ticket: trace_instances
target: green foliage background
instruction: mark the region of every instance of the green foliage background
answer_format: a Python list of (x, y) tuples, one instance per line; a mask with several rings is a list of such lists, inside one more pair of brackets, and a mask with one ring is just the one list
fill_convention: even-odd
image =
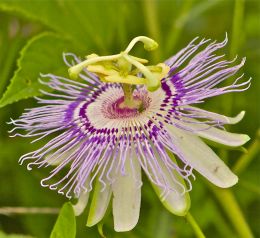
[[(85, 0), (0, 0), (0, 150), (0, 231), (0, 237), (28, 237), (26, 236), (8, 236), (4, 234), (16, 233), (36, 237), (49, 237), (58, 214), (37, 214), (9, 215), (3, 214), (2, 207), (47, 207), (60, 208), (67, 199), (39, 185), (40, 178), (46, 176), (46, 171), (36, 169), (31, 172), (27, 171), (25, 166), (19, 166), (17, 162), (20, 156), (40, 146), (42, 142), (30, 145), (30, 140), (21, 138), (9, 138), (7, 131), (11, 129), (6, 123), (11, 117), (16, 118), (27, 108), (35, 106), (35, 101), (30, 97), (39, 95), (40, 86), (37, 80), (40, 73), (53, 73), (68, 77), (67, 69), (62, 61), (62, 52), (73, 52), (83, 56), (94, 52), (101, 55), (115, 53), (123, 49), (134, 36), (146, 35), (155, 39), (160, 45), (159, 49), (151, 55), (142, 55), (141, 47), (136, 49), (136, 54), (148, 58), (154, 62), (163, 61), (178, 51), (196, 36), (223, 40), (226, 31), (230, 39), (228, 45), (223, 51), (228, 59), (238, 54), (240, 58), (246, 55), (247, 63), (243, 70), (246, 78), (252, 77), (252, 85), (249, 90), (240, 94), (226, 95), (206, 101), (205, 107), (213, 111), (232, 116), (242, 110), (246, 110), (247, 114), (241, 123), (229, 129), (233, 131), (249, 134), (252, 139), (246, 146), (248, 150), (247, 154), (237, 151), (217, 151), (222, 157), (239, 175), (240, 181), (225, 198), (219, 190), (211, 186), (198, 175), (191, 193), (191, 212), (207, 237), (246, 237), (239, 233), (239, 223), (236, 215), (228, 203), (229, 195), (234, 199), (230, 203), (238, 204), (245, 219), (255, 237), (260, 237), (260, 186), (259, 134), (260, 119), (260, 2), (256, 0), (125, 0)], [(113, 232), (112, 214), (108, 215), (103, 226), (104, 233), (109, 237), (149, 238), (194, 237), (192, 230), (184, 218), (172, 215), (164, 209), (147, 182), (142, 189), (142, 204), (140, 220), (137, 226), (133, 231), (122, 234)], [(85, 227), (87, 211), (77, 219), (77, 237), (100, 237), (96, 227), (90, 228)], [(66, 221), (61, 222), (57, 227), (66, 226)], [(74, 231), (65, 233), (72, 238)]]

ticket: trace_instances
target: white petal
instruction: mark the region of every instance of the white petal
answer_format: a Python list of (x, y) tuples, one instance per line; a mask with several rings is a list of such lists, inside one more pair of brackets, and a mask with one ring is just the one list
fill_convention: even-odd
[(87, 205), (89, 196), (89, 192), (83, 192), (79, 197), (78, 202), (74, 205), (73, 206), (74, 212), (76, 217), (77, 216), (78, 216), (83, 213), (84, 210)]
[(190, 106), (185, 106), (185, 108), (189, 108), (195, 111), (197, 115), (206, 116), (210, 118), (225, 124), (235, 124), (241, 121), (243, 118), (245, 114), (245, 111), (241, 111), (239, 114), (234, 117), (229, 117), (219, 114), (211, 112), (198, 108)]
[[(250, 140), (250, 136), (243, 134), (232, 133), (225, 131), (224, 130), (212, 127), (209, 127), (209, 125), (203, 124), (196, 124), (197, 120), (191, 120), (190, 119), (191, 123), (189, 123), (182, 124), (189, 128), (193, 130), (193, 133), (199, 136), (210, 140), (221, 144), (233, 147), (237, 147), (242, 145), (246, 143), (246, 142)], [(191, 122), (196, 122), (194, 123)]]
[(119, 232), (128, 231), (134, 228), (138, 221), (139, 217), (140, 208), (141, 200), (141, 167), (138, 161), (135, 157), (127, 157), (125, 164), (125, 170), (126, 174), (122, 175), (120, 170), (115, 176), (116, 180), (112, 184), (112, 189), (114, 197), (113, 198), (113, 205), (114, 227), (115, 231)]
[(214, 184), (220, 187), (225, 188), (230, 187), (237, 183), (238, 179), (237, 177), (224, 163), (214, 152), (211, 148), (206, 145), (200, 138), (193, 134), (177, 128), (172, 126), (168, 126), (175, 144), (179, 149), (185, 160), (196, 170)]
[(164, 174), (164, 178), (169, 185), (177, 191), (170, 191), (165, 198), (161, 198), (162, 192), (163, 194), (163, 189), (153, 183), (152, 184), (153, 187), (155, 191), (165, 208), (175, 215), (182, 216), (186, 215), (190, 207), (190, 200), (189, 193), (185, 192), (184, 194), (183, 188), (187, 190), (183, 179), (176, 171), (172, 171), (172, 177), (169, 173), (165, 166), (160, 160), (158, 157), (158, 161), (160, 165), (161, 169)]
[(104, 216), (110, 201), (112, 191), (111, 186), (112, 185), (108, 185), (107, 181), (105, 181), (106, 179), (104, 175), (103, 181), (107, 184), (106, 187), (103, 188), (103, 184), (101, 184), (101, 182), (97, 180), (94, 191), (89, 213), (87, 222), (87, 226), (93, 226), (100, 222)]

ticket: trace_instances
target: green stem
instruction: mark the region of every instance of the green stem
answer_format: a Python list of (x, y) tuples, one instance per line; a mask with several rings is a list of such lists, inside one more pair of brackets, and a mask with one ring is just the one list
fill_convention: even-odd
[(244, 15), (244, 0), (236, 0), (235, 3), (233, 19), (233, 23), (231, 40), (230, 49), (229, 55), (231, 59), (235, 57), (240, 46), (242, 37), (241, 36), (243, 32), (242, 23), (243, 23)]
[[(145, 16), (146, 23), (149, 34), (154, 40), (155, 38), (157, 42), (161, 43), (161, 39), (160, 28), (158, 24), (158, 18), (156, 2), (155, 0), (144, 0), (143, 3), (143, 8)], [(158, 51), (153, 52), (152, 57), (155, 62), (158, 62), (160, 58), (160, 50), (156, 50)]]
[[(229, 58), (232, 59), (235, 57), (241, 45), (241, 41), (243, 33), (243, 27), (242, 29), (244, 7), (244, 0), (236, 0), (235, 2), (233, 20), (232, 31), (230, 47), (229, 54)], [(226, 108), (226, 112), (229, 113), (231, 112), (233, 104), (233, 94), (230, 94), (228, 98), (229, 99), (226, 103), (225, 101)], [(233, 81), (234, 77), (231, 77), (228, 83), (229, 84), (231, 84)]]
[[(244, 17), (243, 18), (244, 8), (244, 0), (236, 0), (235, 3), (234, 9), (233, 22), (231, 39), (229, 55), (229, 58), (232, 59), (235, 57), (238, 52), (239, 48), (241, 45), (241, 39), (243, 39), (242, 34), (243, 36), (243, 29), (242, 25)], [(233, 105), (233, 94), (230, 94), (228, 98), (228, 103), (224, 103), (226, 104), (226, 112), (229, 113), (231, 112)], [(229, 84), (231, 84), (233, 82), (234, 78), (235, 77), (231, 77), (228, 83)]]
[[(243, 18), (244, 12), (244, 0), (235, 0), (235, 3), (233, 16), (232, 31), (230, 44), (229, 57), (231, 59), (233, 59), (236, 55), (241, 45), (241, 39), (243, 39), (243, 29), (242, 25), (244, 17)], [(232, 111), (233, 106), (234, 102), (234, 98), (233, 94), (228, 94), (230, 95), (226, 95), (226, 100), (224, 100), (224, 106), (223, 104), (224, 112), (229, 115)], [(221, 153), (222, 159), (226, 160), (228, 156), (228, 152), (226, 151), (221, 151)], [(227, 81), (228, 85), (232, 84), (234, 79), (234, 76)], [(226, 129), (228, 130), (229, 127), (227, 125)]]
[(249, 238), (253, 237), (253, 235), (247, 223), (239, 206), (231, 190), (226, 189), (218, 188), (212, 185), (209, 185), (209, 187), (222, 207), (225, 213), (229, 219), (236, 231), (238, 235), (238, 237), (243, 238)]
[(43, 207), (0, 207), (0, 214), (3, 215), (9, 216), (11, 215), (15, 215), (32, 214), (58, 214), (60, 209), (59, 208)]
[(133, 103), (132, 87), (130, 84), (122, 84), (122, 88), (124, 93), (124, 104), (129, 107), (133, 106), (134, 102)]
[(256, 184), (252, 184), (252, 182), (248, 182), (244, 180), (240, 180), (240, 186), (247, 190), (248, 191), (252, 193), (254, 193), (258, 196), (260, 197), (260, 187)]
[[(219, 209), (219, 206), (213, 199), (212, 204), (212, 214), (214, 214), (214, 226), (215, 226), (218, 233), (219, 234), (218, 237), (235, 237), (235, 233), (232, 226), (227, 222), (226, 223), (226, 219), (223, 219), (223, 215), (222, 210)], [(210, 198), (209, 198), (210, 200), (212, 199)]]
[(253, 158), (255, 158), (257, 154), (260, 150), (260, 128), (257, 133), (256, 139), (254, 141), (250, 146), (247, 153), (242, 155), (238, 160), (236, 164), (234, 166), (232, 170), (237, 174), (241, 174), (247, 167), (249, 165)]
[(193, 217), (190, 213), (187, 213), (186, 217), (185, 217), (188, 222), (191, 226), (197, 238), (204, 238), (206, 237), (203, 233), (201, 229), (194, 218)]
[(176, 18), (174, 16), (174, 21), (171, 28), (169, 32), (170, 32), (167, 38), (166, 47), (165, 46), (166, 53), (169, 52), (171, 52), (174, 48), (178, 40), (181, 35), (184, 26), (189, 18), (189, 15), (193, 0), (185, 0), (187, 1), (183, 1), (182, 5), (183, 4), (179, 14)]

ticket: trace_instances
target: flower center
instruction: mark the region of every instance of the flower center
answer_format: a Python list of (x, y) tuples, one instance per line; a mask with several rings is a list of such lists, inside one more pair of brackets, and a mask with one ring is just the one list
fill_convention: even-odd
[(122, 130), (122, 128), (135, 127), (139, 127), (148, 123), (148, 122), (160, 108), (164, 97), (160, 97), (163, 95), (164, 91), (160, 89), (154, 92), (150, 92), (143, 86), (138, 86), (133, 92), (133, 101), (139, 103), (140, 107), (129, 107), (124, 104), (124, 94), (122, 89), (119, 84), (111, 84), (105, 87), (103, 85), (102, 87), (91, 101), (86, 101), (84, 100), (72, 106), (68, 110), (68, 121), (71, 116), (82, 132), (84, 133), (93, 129), (97, 130), (112, 129)]
[(136, 92), (133, 96), (133, 101), (136, 105), (130, 106), (125, 105), (124, 95), (119, 98), (113, 101), (104, 101), (101, 108), (101, 111), (104, 116), (105, 117), (111, 119), (118, 119), (133, 118), (137, 116), (143, 112), (149, 107), (151, 100), (148, 95), (143, 93), (144, 92)]

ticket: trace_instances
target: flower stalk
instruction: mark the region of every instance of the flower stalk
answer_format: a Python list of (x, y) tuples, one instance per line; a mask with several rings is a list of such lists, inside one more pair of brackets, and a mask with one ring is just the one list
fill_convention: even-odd
[(227, 189), (218, 188), (209, 184), (209, 186), (211, 190), (214, 194), (217, 199), (225, 212), (225, 213), (233, 225), (239, 237), (243, 238), (248, 237), (246, 238), (250, 238), (254, 237), (250, 229), (236, 200), (231, 190)]
[(187, 215), (185, 217), (187, 221), (191, 226), (197, 238), (206, 238), (206, 237), (203, 233), (201, 229), (196, 221), (191, 214), (192, 213), (187, 213)]

